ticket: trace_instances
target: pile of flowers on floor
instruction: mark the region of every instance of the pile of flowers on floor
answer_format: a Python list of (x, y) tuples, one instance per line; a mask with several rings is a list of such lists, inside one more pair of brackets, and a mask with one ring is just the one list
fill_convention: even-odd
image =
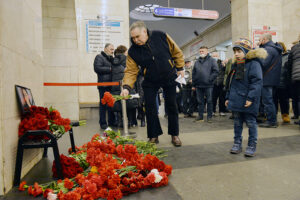
[[(121, 137), (119, 132), (115, 132), (111, 130), (106, 130), (107, 138), (98, 134), (94, 135), (90, 142), (80, 147), (77, 147), (77, 152), (67, 156), (61, 155), (61, 161), (63, 170), (64, 180), (55, 181), (41, 185), (36, 183), (32, 186), (26, 185), (26, 182), (22, 182), (19, 187), (19, 190), (24, 191), (27, 189), (29, 195), (37, 196), (42, 195), (49, 200), (56, 199), (64, 200), (97, 199), (101, 198), (110, 200), (119, 199), (126, 195), (137, 192), (142, 189), (153, 187), (160, 187), (168, 184), (168, 177), (172, 171), (172, 166), (166, 164), (158, 158), (165, 157), (164, 151), (157, 148), (156, 145), (147, 142)], [(53, 175), (57, 176), (55, 165), (53, 165)]]
[[(62, 118), (59, 112), (51, 107), (49, 109), (45, 107), (31, 106), (30, 108), (30, 112), (23, 116), (21, 121), (19, 125), (19, 132), (18, 130), (19, 137), (23, 136), (27, 131), (32, 130), (48, 130), (57, 138), (61, 137), (63, 134), (71, 129), (70, 123), (70, 119), (66, 118)], [(38, 140), (48, 140), (50, 139), (46, 136), (29, 136), (29, 139)]]

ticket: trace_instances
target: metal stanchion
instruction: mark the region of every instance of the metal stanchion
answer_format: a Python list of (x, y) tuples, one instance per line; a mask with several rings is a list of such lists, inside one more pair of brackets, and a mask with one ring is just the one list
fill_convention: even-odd
[[(134, 132), (129, 132), (128, 128), (128, 124), (127, 113), (126, 100), (121, 100), (122, 111), (123, 119), (123, 134), (121, 135), (130, 137), (134, 138), (136, 137), (136, 133)], [(123, 90), (123, 85), (121, 80), (120, 83), (121, 93)]]

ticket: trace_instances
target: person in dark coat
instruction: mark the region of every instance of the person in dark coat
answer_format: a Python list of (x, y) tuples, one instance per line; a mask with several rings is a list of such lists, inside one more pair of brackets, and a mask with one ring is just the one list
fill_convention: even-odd
[[(299, 42), (292, 47), (288, 58), (288, 68), (289, 76), (293, 83), (295, 92), (296, 94), (296, 99), (298, 107), (298, 115), (300, 112), (300, 34), (299, 36)], [(300, 118), (299, 120), (299, 126), (300, 124)]]
[(282, 65), (282, 48), (279, 44), (272, 41), (272, 34), (264, 34), (259, 38), (259, 43), (260, 47), (265, 49), (269, 56), (265, 59), (261, 60), (262, 64), (263, 78), (262, 101), (263, 107), (264, 107), (264, 111), (267, 117), (267, 121), (259, 125), (261, 127), (274, 128), (278, 127), (276, 110), (275, 105), (273, 99), (273, 94), (275, 87), (279, 86), (280, 81), (280, 77)]
[(185, 77), (186, 85), (182, 85), (182, 93), (183, 105), (183, 109), (184, 117), (186, 118), (193, 117), (194, 107), (197, 106), (197, 101), (194, 95), (193, 96), (194, 91), (192, 91), (192, 64), (190, 60), (186, 60), (188, 61), (185, 61), (184, 72), (185, 70)]
[[(114, 46), (109, 43), (105, 45), (104, 51), (103, 51), (95, 57), (94, 64), (94, 70), (97, 74), (98, 78), (98, 82), (111, 82), (112, 80), (112, 65), (111, 63), (113, 58)], [(102, 87), (98, 86), (99, 96), (100, 96), (99, 111), (99, 122), (101, 129), (105, 129), (109, 126), (116, 126), (115, 122), (115, 118), (114, 114), (110, 108), (106, 105), (101, 104), (101, 99), (103, 98), (104, 94), (106, 91), (111, 92), (111, 87)], [(107, 123), (106, 116), (106, 112), (108, 112), (108, 125)]]
[(121, 95), (123, 96), (127, 96), (132, 88), (137, 78), (140, 68), (137, 66), (141, 66), (144, 76), (144, 80), (142, 84), (144, 95), (146, 112), (147, 126), (147, 132), (150, 143), (159, 143), (158, 136), (163, 133), (160, 124), (156, 107), (156, 99), (159, 89), (162, 87), (165, 93), (165, 104), (168, 116), (168, 134), (171, 135), (171, 141), (173, 145), (178, 147), (182, 145), (181, 141), (178, 136), (179, 134), (178, 108), (176, 102), (176, 79), (178, 75), (184, 77), (184, 70), (183, 72), (184, 61), (182, 52), (178, 46), (169, 35), (161, 31), (149, 31), (143, 21), (137, 21), (132, 24), (130, 28), (130, 32), (132, 43), (128, 53), (124, 78), (123, 77), (124, 89)]
[(234, 43), (233, 47), (235, 59), (233, 62), (229, 79), (229, 89), (226, 95), (226, 100), (225, 104), (234, 114), (234, 143), (230, 151), (233, 155), (242, 152), (242, 139), (243, 123), (246, 123), (249, 129), (248, 147), (246, 149), (245, 156), (254, 156), (256, 151), (257, 137), (257, 126), (256, 117), (258, 113), (261, 91), (263, 85), (263, 81), (261, 65), (257, 58), (266, 58), (267, 52), (261, 48), (252, 51), (252, 41), (242, 38)]
[[(114, 52), (115, 57), (113, 58), (112, 63), (112, 82), (118, 82), (122, 80), (124, 76), (124, 72), (126, 65), (126, 59), (127, 49), (125, 46), (121, 45), (117, 47), (117, 48)], [(118, 127), (123, 127), (122, 114), (122, 112), (116, 112), (117, 114), (117, 123)], [(119, 95), (121, 91), (120, 86), (113, 86), (112, 85), (111, 94), (115, 95)]]
[(142, 87), (142, 83), (144, 79), (142, 70), (140, 70), (138, 74), (137, 80), (135, 84), (135, 87), (140, 97), (138, 101), (138, 109), (137, 107), (138, 112), (137, 119), (140, 119), (141, 121), (140, 127), (145, 127), (146, 124), (145, 119), (145, 107), (144, 92)]
[(213, 52), (215, 53), (212, 53), (212, 57), (217, 61), (218, 67), (218, 71), (219, 69), (218, 75), (214, 82), (213, 92), (212, 96), (213, 104), (213, 113), (216, 113), (217, 102), (218, 100), (219, 112), (220, 116), (225, 116), (226, 109), (225, 104), (225, 97), (224, 86), (223, 81), (224, 83), (225, 69), (225, 64), (222, 63), (222, 60), (219, 59), (219, 55), (217, 52)]
[(283, 122), (286, 123), (290, 123), (289, 111), (290, 109), (290, 104), (289, 100), (290, 96), (290, 81), (288, 81), (287, 69), (288, 63), (288, 57), (289, 53), (286, 48), (285, 44), (282, 42), (278, 42), (282, 47), (283, 48), (282, 57), (282, 66), (280, 80), (279, 86), (275, 89), (274, 96), (274, 101), (277, 113), (278, 111), (278, 104), (280, 105), (280, 109), (282, 117)]
[(192, 84), (193, 86), (196, 90), (197, 100), (199, 105), (198, 110), (198, 116), (195, 121), (203, 121), (204, 107), (205, 107), (204, 98), (206, 98), (207, 106), (207, 122), (211, 123), (212, 121), (213, 106), (212, 99), (212, 92), (214, 84), (214, 82), (218, 74), (218, 66), (216, 60), (211, 57), (208, 53), (208, 47), (203, 46), (199, 48), (200, 56), (196, 61), (193, 68), (192, 75)]

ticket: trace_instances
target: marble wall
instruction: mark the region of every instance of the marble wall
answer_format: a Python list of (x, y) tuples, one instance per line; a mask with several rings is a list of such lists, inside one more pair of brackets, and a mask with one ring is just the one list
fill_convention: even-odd
[[(75, 0), (42, 0), (43, 26), (43, 38), (44, 70), (44, 82), (61, 82), (70, 83), (79, 81), (79, 64), (77, 40), (77, 32), (75, 8)], [(52, 106), (61, 112), (62, 116), (70, 118), (72, 120), (79, 120), (79, 104), (78, 87), (54, 87), (45, 87), (44, 93), (45, 105), (49, 107)]]
[[(77, 25), (78, 45), (79, 53), (79, 82), (97, 82), (97, 76), (94, 70), (93, 63), (97, 53), (87, 53), (86, 48), (86, 22), (89, 20), (97, 20), (97, 16), (108, 18), (106, 19), (119, 20), (121, 23), (121, 30), (122, 34), (116, 41), (112, 41), (116, 49), (117, 45), (124, 45), (129, 47), (129, 0), (75, 0), (76, 13)], [(96, 86), (90, 87), (79, 87), (79, 104), (95, 104), (99, 103), (99, 96), (98, 91)]]
[[(42, 19), (41, 0), (11, 0), (9, 1), (0, 1), (0, 196), (12, 188), (15, 165), (18, 137), (18, 125), (20, 121), (20, 115), (17, 103), (15, 91), (15, 84), (21, 85), (26, 87), (31, 88), (36, 105), (44, 105), (43, 84), (42, 39)], [(42, 155), (42, 151), (38, 149), (33, 150), (26, 150), (24, 153), (22, 175), (26, 174), (40, 159)]]
[(231, 8), (232, 16), (232, 38), (234, 42), (237, 38), (245, 36), (251, 38), (252, 30), (252, 26), (265, 26), (276, 27), (278, 35), (277, 41), (283, 41), (290, 49), (292, 42), (296, 41), (300, 33), (300, 28), (299, 24), (300, 18), (300, 0), (263, 0), (265, 1), (257, 0), (231, 0), (232, 10)]
[(299, 35), (300, 37), (300, 0), (284, 0), (281, 7), (282, 7), (282, 18), (283, 22), (282, 26), (283, 30), (283, 40), (289, 49), (291, 48), (293, 42), (297, 40), (300, 40)]
[[(209, 49), (209, 51), (215, 51), (217, 46), (226, 41), (230, 40), (232, 35), (231, 30), (231, 17), (230, 15), (225, 18), (202, 33), (195, 39), (189, 43), (181, 47), (182, 50), (185, 57), (191, 59), (195, 59), (195, 54), (191, 53), (191, 46), (195, 45), (196, 43), (200, 42), (197, 49), (201, 46), (207, 46)], [(230, 52), (228, 55), (231, 56)], [(197, 52), (198, 54), (198, 49)]]
[(249, 37), (248, 26), (249, 28), (249, 24), (248, 5), (248, 1), (250, 0), (231, 0), (231, 11), (232, 19), (231, 17), (232, 23), (232, 28), (231, 26), (232, 32), (232, 40), (233, 42), (237, 40), (238, 38), (243, 37)]

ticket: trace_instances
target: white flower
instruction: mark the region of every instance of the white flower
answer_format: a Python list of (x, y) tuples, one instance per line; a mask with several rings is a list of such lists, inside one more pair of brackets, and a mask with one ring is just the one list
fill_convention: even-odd
[(152, 169), (151, 172), (152, 173), (155, 175), (155, 181), (153, 182), (158, 183), (162, 180), (163, 177), (159, 175), (159, 173), (157, 169)]
[(157, 169), (153, 169), (152, 168), (151, 173), (158, 174), (159, 174), (158, 170)]
[(155, 174), (155, 181), (153, 182), (158, 183), (162, 180), (163, 177), (158, 174)]
[(108, 131), (112, 131), (113, 130), (109, 127), (107, 127), (104, 132)]
[(102, 141), (106, 139), (106, 137), (102, 136), (100, 136), (100, 140), (98, 141)]
[(57, 198), (57, 194), (53, 194), (52, 192), (49, 192), (47, 196), (47, 200), (56, 200)]
[(132, 94), (130, 95), (130, 99), (136, 98), (140, 98), (140, 96), (137, 92), (136, 94)]

